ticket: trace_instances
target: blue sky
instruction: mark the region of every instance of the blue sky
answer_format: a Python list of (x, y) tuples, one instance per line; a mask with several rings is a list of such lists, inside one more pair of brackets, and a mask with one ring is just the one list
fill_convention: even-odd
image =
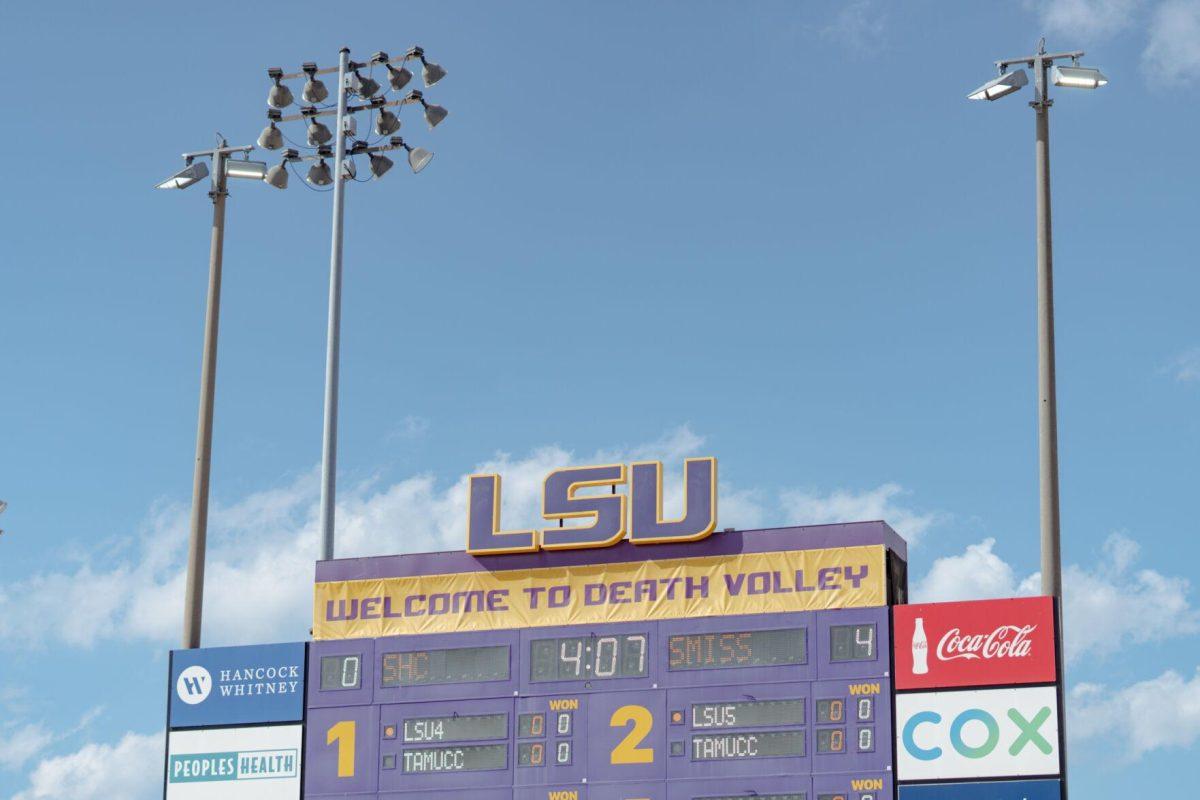
[[(714, 455), (721, 459), (721, 525), (771, 525), (885, 517), (910, 539), (913, 589), (925, 599), (1008, 595), (1036, 587), (1037, 531), (1032, 116), (1024, 95), (984, 106), (964, 100), (999, 58), (1029, 53), (1043, 33), (1051, 49), (1083, 48), (1112, 81), (1102, 92), (1059, 91), (1052, 115), (1063, 500), (1074, 796), (1096, 798), (1190, 790), (1178, 765), (1197, 755), (1200, 715), (1195, 502), (1200, 450), (1200, 276), (1195, 267), (1200, 0), (1044, 0), (988, 2), (441, 2), (339, 10), (327, 3), (7, 3), (0, 7), (0, 49), (11, 92), (0, 130), (9, 146), (0, 229), (0, 497), (9, 502), (0, 539), (0, 799), (157, 797), (167, 649), (178, 642), (211, 207), (202, 189), (156, 193), (150, 188), (221, 130), (233, 143), (252, 142), (263, 124), (267, 66), (333, 61), (342, 43), (362, 55), (421, 44), (450, 74), (428, 94), (452, 113), (434, 133), (408, 108), (402, 133), (438, 156), (420, 177), (401, 170), (347, 190), (339, 556), (461, 546), (462, 476), (482, 466), (505, 474), (506, 520), (534, 519), (536, 483), (550, 467), (608, 457)], [(207, 644), (303, 639), (316, 530), (330, 202), (294, 180), (286, 193), (248, 182), (231, 186), (214, 452)]]

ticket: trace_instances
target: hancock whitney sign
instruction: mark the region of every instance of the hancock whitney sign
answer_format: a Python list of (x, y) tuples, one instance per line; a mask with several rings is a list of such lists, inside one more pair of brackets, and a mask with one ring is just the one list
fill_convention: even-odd
[(305, 689), (305, 643), (289, 643), (256, 646), (213, 648), (173, 651), (170, 686), (170, 725), (171, 729), (242, 724), (291, 722), (303, 720)]

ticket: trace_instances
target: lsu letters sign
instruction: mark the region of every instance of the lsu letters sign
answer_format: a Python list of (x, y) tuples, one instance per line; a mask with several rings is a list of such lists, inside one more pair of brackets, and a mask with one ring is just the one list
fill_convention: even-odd
[(174, 728), (299, 721), (303, 719), (304, 705), (305, 643), (290, 643), (252, 646), (196, 649), (173, 651), (171, 657), (169, 725)]
[(1031, 776), (1057, 776), (1060, 772), (1060, 738), (1056, 687), (1050, 686), (941, 692), (900, 693), (896, 695), (895, 716), (897, 779), (903, 781)]
[(1056, 682), (1056, 637), (1053, 599), (1049, 597), (1023, 598), (894, 606), (893, 611), (895, 659), (895, 685), (897, 690), (1047, 683)]
[(297, 725), (174, 731), (169, 732), (166, 774), (166, 800), (296, 800), (300, 797), (303, 726)]

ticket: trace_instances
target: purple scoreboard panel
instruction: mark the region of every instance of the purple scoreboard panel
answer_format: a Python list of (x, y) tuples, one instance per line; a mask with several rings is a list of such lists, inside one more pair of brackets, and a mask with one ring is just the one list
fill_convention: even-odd
[(889, 604), (904, 597), (904, 542), (882, 523), (722, 533), (697, 543), (476, 557), (453, 553), (323, 562), (318, 565), (314, 634), (309, 660), (304, 797), (475, 800), (877, 800), (894, 797)]

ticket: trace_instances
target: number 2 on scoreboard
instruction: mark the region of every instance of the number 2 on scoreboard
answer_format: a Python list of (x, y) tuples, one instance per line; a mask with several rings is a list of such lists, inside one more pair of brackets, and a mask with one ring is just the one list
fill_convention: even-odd
[(337, 743), (337, 778), (353, 778), (355, 773), (356, 725), (354, 720), (337, 722), (327, 730), (327, 744)]
[(649, 709), (638, 705), (625, 705), (616, 709), (610, 719), (610, 727), (617, 728), (632, 724), (631, 729), (612, 751), (610, 759), (611, 764), (645, 764), (654, 762), (654, 748), (640, 746), (653, 728), (653, 716)]

